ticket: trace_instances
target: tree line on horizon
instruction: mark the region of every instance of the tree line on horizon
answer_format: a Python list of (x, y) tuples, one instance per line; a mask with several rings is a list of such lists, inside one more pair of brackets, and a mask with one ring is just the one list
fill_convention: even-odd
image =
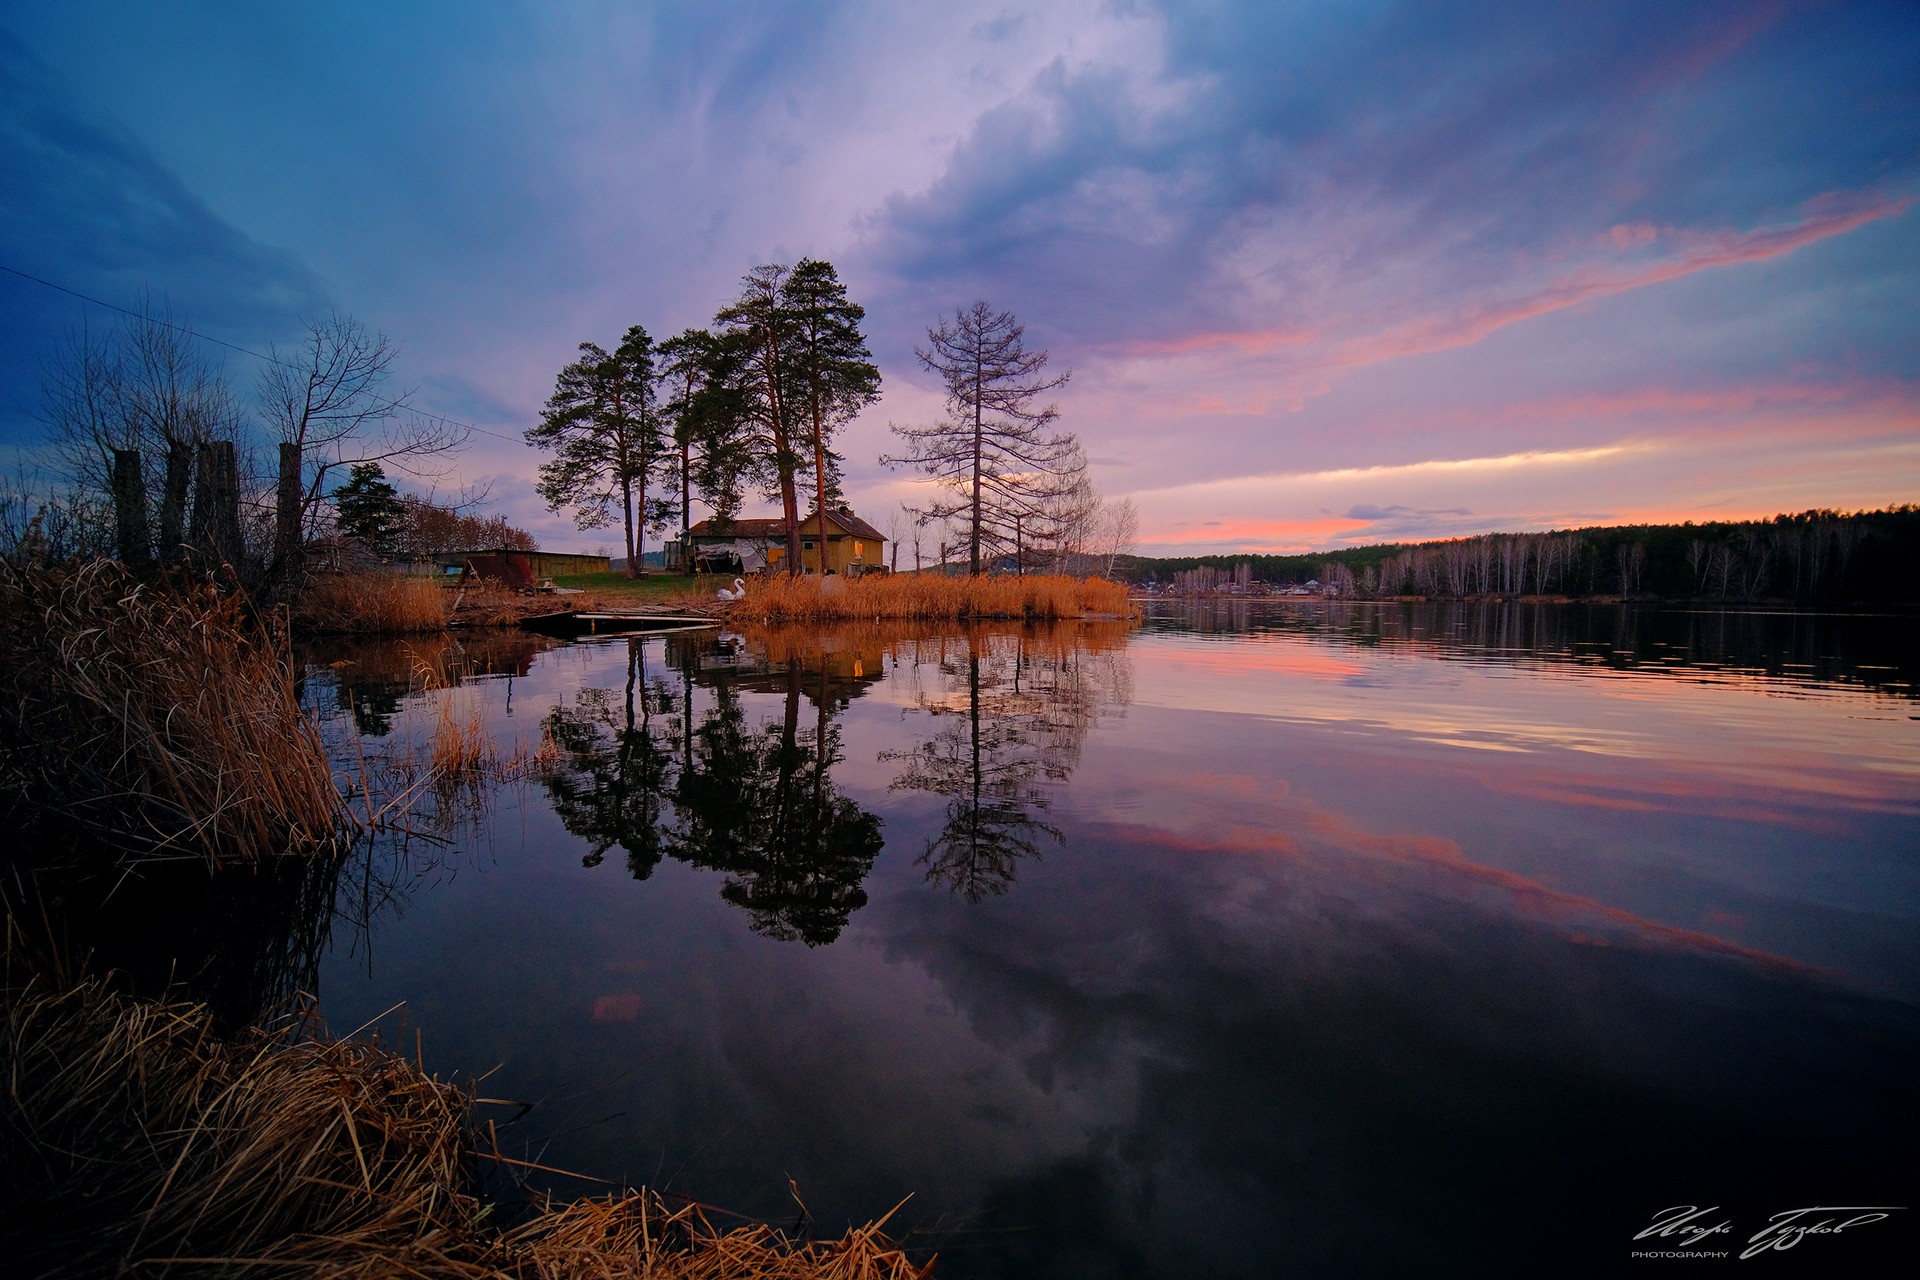
[(1182, 594), (1212, 594), (1230, 585), (1243, 592), (1253, 584), (1297, 585), (1316, 580), (1326, 594), (1356, 598), (1554, 595), (1571, 597), (1682, 598), (1724, 601), (1920, 601), (1920, 505), (1905, 504), (1874, 511), (1810, 510), (1764, 520), (1598, 527), (1534, 533), (1498, 533), (1410, 544), (1392, 543), (1296, 555), (1121, 557), (1115, 571), (1133, 583), (1181, 583)]

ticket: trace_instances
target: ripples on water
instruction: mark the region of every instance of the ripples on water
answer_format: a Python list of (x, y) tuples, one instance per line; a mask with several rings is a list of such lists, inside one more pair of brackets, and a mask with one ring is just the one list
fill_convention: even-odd
[[(503, 635), (411, 649), (367, 645), (311, 653), (305, 696), (331, 720), (345, 764), (427, 733), (453, 698), (505, 747), (546, 748), (539, 771), (435, 815), (348, 870), (319, 995), (336, 1026), (353, 1026), (402, 1000), (435, 1068), (495, 1072), (486, 1090), (536, 1104), (506, 1133), (539, 1162), (660, 1185), (751, 1216), (791, 1221), (790, 1176), (826, 1231), (915, 1197), (892, 1224), (949, 1276), (1615, 1274), (1655, 1210), (1682, 1203), (1725, 1206), (1742, 1236), (1800, 1204), (1913, 1204), (1920, 755), (1914, 619), (1547, 606), (1238, 606), (1157, 606), (1145, 626), (681, 635), (567, 646)], [(1865, 1229), (1801, 1246), (1843, 1267), (1871, 1244)], [(465, 682), (423, 693), (422, 669)], [(1887, 1222), (1882, 1237), (1913, 1245), (1912, 1225)]]

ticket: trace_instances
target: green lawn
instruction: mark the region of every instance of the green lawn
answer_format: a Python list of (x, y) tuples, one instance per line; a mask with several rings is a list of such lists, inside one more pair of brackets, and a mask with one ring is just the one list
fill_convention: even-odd
[(652, 572), (636, 579), (630, 579), (623, 574), (605, 573), (566, 575), (556, 577), (554, 581), (559, 587), (584, 589), (604, 598), (620, 598), (636, 603), (664, 603), (679, 594), (705, 586), (713, 581), (711, 574), (698, 578), (688, 575), (659, 572)]

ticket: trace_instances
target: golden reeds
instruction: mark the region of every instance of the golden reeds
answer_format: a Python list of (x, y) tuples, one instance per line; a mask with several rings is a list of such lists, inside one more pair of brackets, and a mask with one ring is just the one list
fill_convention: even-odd
[(93, 982), (60, 991), (30, 982), (0, 1003), (0, 1059), (7, 1063), (0, 1157), (9, 1185), (0, 1201), (0, 1227), (10, 1268), (41, 1276), (220, 1274), (458, 1277), (654, 1277), (660, 1280), (903, 1280), (926, 1275), (879, 1234), (880, 1222), (830, 1242), (792, 1242), (767, 1225), (717, 1232), (693, 1205), (671, 1210), (647, 1192), (555, 1205), (509, 1231), (495, 1227), (473, 1186), (472, 1168), (490, 1155), (474, 1145), (471, 1093), (427, 1076), (416, 1064), (375, 1044), (317, 1039), (303, 1020), (227, 1040), (216, 1036), (204, 1009), (129, 1000)]
[(849, 577), (836, 575), (791, 577), (778, 575), (750, 582), (745, 599), (731, 607), (731, 617), (761, 622), (898, 619), (955, 620), (978, 619), (1074, 619), (1090, 615), (1126, 618), (1129, 609), (1124, 583), (1050, 575), (962, 577), (926, 574)]
[(580, 1200), (547, 1212), (508, 1238), (541, 1277), (651, 1277), (666, 1280), (922, 1280), (932, 1274), (932, 1262), (917, 1266), (882, 1233), (886, 1217), (835, 1240), (793, 1242), (772, 1226), (760, 1224), (722, 1232), (712, 1227), (695, 1204), (670, 1211), (656, 1195), (645, 1192), (630, 1196)]
[(294, 607), (295, 622), (303, 629), (319, 632), (401, 634), (444, 631), (452, 613), (453, 594), (435, 578), (382, 571), (314, 573), (302, 586)]
[(193, 856), (215, 865), (257, 862), (273, 855), (326, 848), (339, 833), (344, 815), (319, 737), (295, 698), (284, 636), (268, 633), (237, 598), (204, 584), (143, 585), (110, 561), (78, 566), (28, 570), (0, 564), (0, 812), (16, 848), (28, 843), (43, 860), (106, 854), (121, 860)]
[[(928, 653), (965, 652), (969, 645), (988, 646), (1014, 640), (1051, 655), (1073, 652), (1105, 654), (1126, 648), (1131, 630), (1125, 621), (1098, 619), (1082, 622), (1030, 622), (988, 619), (960, 630), (944, 620), (892, 619), (763, 624), (731, 620), (772, 665), (798, 662), (804, 670), (815, 670), (834, 655), (889, 655), (896, 661), (915, 662)], [(879, 673), (879, 665), (852, 674)]]

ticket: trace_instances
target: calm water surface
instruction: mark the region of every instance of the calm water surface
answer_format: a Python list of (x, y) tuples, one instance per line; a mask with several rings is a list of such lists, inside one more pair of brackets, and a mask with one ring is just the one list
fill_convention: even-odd
[[(450, 651), (366, 646), (311, 655), (306, 697), (330, 715), (346, 761), (422, 738), (442, 716), (481, 718), (506, 750), (552, 741), (541, 776), (447, 803), (451, 834), (384, 848), (353, 871), (320, 980), (321, 1005), (339, 1031), (380, 1016), (444, 1074), (492, 1071), (481, 1092), (534, 1104), (500, 1133), (518, 1157), (681, 1193), (749, 1217), (794, 1221), (791, 1179), (823, 1232), (903, 1206), (888, 1228), (950, 1276), (1618, 1274), (1658, 1209), (1722, 1205), (1742, 1244), (1773, 1213), (1806, 1205), (1914, 1205), (1920, 1020), (1920, 623), (1911, 618), (1771, 616), (1591, 608), (1158, 606), (1146, 625), (737, 637), (716, 632), (566, 645), (491, 636)], [(1911, 1212), (1755, 1261), (1814, 1274), (1864, 1274), (1871, 1229), (1912, 1257)], [(423, 669), (469, 678), (421, 693)]]

